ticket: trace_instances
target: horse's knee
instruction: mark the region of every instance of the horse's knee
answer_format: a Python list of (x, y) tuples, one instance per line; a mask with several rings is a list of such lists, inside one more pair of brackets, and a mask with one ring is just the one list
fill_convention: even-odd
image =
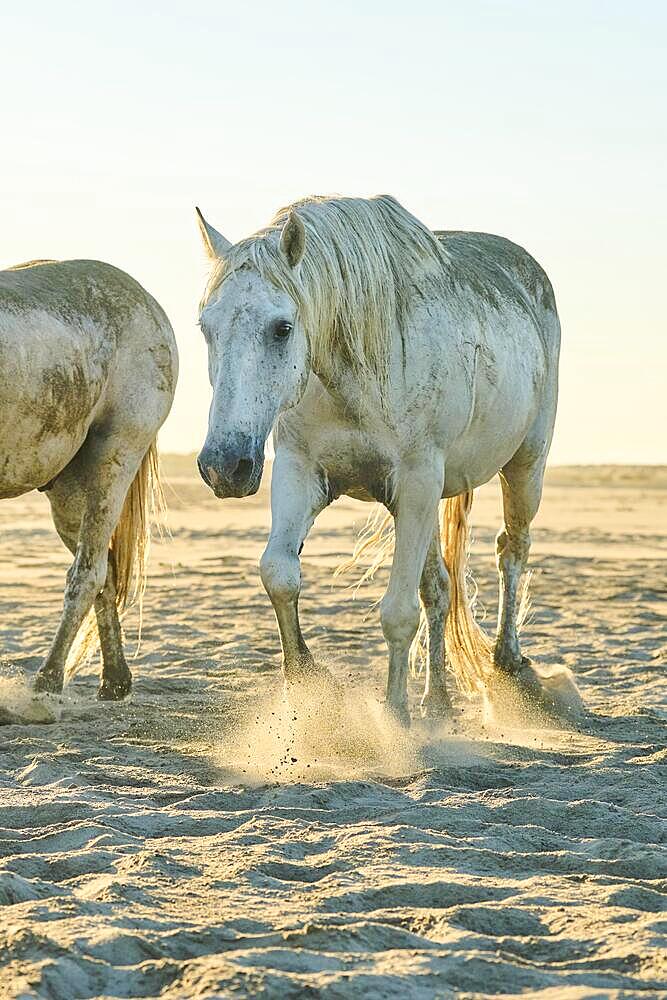
[(300, 563), (297, 556), (269, 545), (260, 561), (260, 575), (265, 589), (273, 603), (288, 603), (297, 599), (300, 590), (301, 578)]
[(392, 595), (387, 592), (381, 602), (381, 623), (384, 636), (389, 645), (410, 645), (418, 629), (420, 617), (420, 608), (416, 593), (412, 598), (408, 594)]
[(513, 564), (524, 565), (528, 558), (531, 538), (527, 528), (510, 534), (505, 530), (501, 530), (496, 537), (496, 555), (499, 568), (508, 568)]
[(448, 610), (450, 599), (450, 587), (449, 574), (443, 565), (433, 570), (423, 574), (420, 587), (420, 595), (426, 611), (444, 615)]
[(68, 603), (82, 601), (92, 603), (103, 588), (106, 580), (108, 564), (108, 557), (106, 551), (100, 556), (94, 556), (84, 551), (79, 551), (67, 574), (67, 581), (65, 598)]

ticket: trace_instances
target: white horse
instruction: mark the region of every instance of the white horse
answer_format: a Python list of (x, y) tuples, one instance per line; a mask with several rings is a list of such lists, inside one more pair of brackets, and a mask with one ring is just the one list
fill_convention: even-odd
[(172, 328), (161, 307), (134, 279), (110, 265), (93, 261), (35, 261), (0, 273), (0, 498), (15, 497), (35, 489), (44, 491), (50, 501), (55, 528), (75, 558), (67, 575), (62, 617), (54, 640), (36, 679), (37, 691), (62, 692), (66, 660), (80, 628), (94, 605), (103, 661), (102, 679), (98, 694), (101, 699), (120, 699), (131, 690), (131, 675), (123, 651), (119, 614), (130, 600), (143, 595), (151, 503), (161, 496), (157, 465), (156, 434), (171, 408), (177, 376), (177, 352)]
[[(310, 198), (279, 211), (267, 228), (233, 246), (199, 215), (201, 232), (214, 268), (201, 306), (200, 324), (207, 342), (213, 395), (207, 438), (198, 460), (202, 477), (219, 497), (243, 497), (259, 489), (266, 439), (275, 423), (271, 535), (261, 562), (261, 577), (274, 607), (281, 635), (286, 681), (319, 676), (299, 627), (300, 550), (317, 514), (341, 494), (384, 504), (394, 518), (395, 544), (389, 584), (381, 603), (381, 624), (389, 649), (387, 706), (401, 721), (408, 722), (407, 680), (411, 646), (419, 626), (421, 600), (428, 629), (428, 673), (422, 706), (426, 715), (440, 716), (451, 710), (445, 677), (445, 642), (451, 668), (464, 691), (484, 690), (494, 677), (513, 677), (519, 691), (542, 696), (538, 674), (520, 652), (517, 628), (519, 585), (529, 554), (529, 526), (538, 509), (556, 411), (560, 328), (551, 283), (529, 253), (504, 238), (480, 233), (431, 232), (389, 195), (370, 199)], [(473, 619), (465, 580), (468, 514), (474, 489), (500, 472), (505, 526), (496, 539), (501, 599), (495, 645)], [(447, 498), (439, 528), (437, 506)]]

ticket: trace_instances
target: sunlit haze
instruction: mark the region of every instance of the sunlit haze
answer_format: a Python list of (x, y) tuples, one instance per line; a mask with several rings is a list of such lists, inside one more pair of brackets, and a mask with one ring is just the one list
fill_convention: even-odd
[(196, 203), (230, 240), (240, 239), (267, 221), (278, 206), (309, 193), (390, 193), (432, 228), (487, 230), (507, 236), (532, 251), (553, 280), (563, 328), (561, 400), (552, 462), (667, 462), (667, 328), (664, 305), (667, 217), (667, 61), (664, 52), (667, 7), (659, 3), (535, 2), (299, 3), (77, 3), (61, 0), (5, 7), (2, 14), (1, 267), (38, 257), (92, 257), (110, 261), (136, 276), (165, 308), (177, 332), (182, 371), (174, 409), (160, 437), (163, 450), (196, 451), (205, 437), (209, 395), (205, 349), (195, 318), (207, 268), (193, 214)]

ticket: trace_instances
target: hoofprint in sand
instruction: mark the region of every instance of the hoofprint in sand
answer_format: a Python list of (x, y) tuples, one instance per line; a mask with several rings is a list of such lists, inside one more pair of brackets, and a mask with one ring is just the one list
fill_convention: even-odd
[[(414, 726), (408, 735), (386, 722), (379, 705), (385, 678), (384, 644), (374, 604), (385, 578), (353, 597), (331, 571), (349, 552), (367, 508), (340, 500), (318, 521), (304, 549), (304, 619), (309, 641), (343, 684), (344, 706), (333, 729), (305, 704), (296, 709), (282, 699), (275, 622), (256, 570), (267, 528), (266, 485), (257, 498), (219, 503), (197, 482), (193, 459), (169, 460), (172, 543), (155, 545), (133, 700), (120, 704), (97, 703), (95, 668), (77, 675), (50, 725), (30, 723), (0, 727), (0, 997), (220, 997), (232, 995), (363, 997), (538, 996), (545, 998), (664, 996), (667, 989), (666, 707), (667, 474), (666, 470), (553, 470), (533, 533), (533, 614), (525, 635), (526, 651), (547, 666), (562, 664), (574, 670), (589, 714), (577, 728), (547, 728), (541, 723), (485, 719), (479, 709), (459, 701), (452, 724), (427, 729), (417, 715), (421, 679), (411, 681)], [(43, 497), (33, 495), (0, 505), (2, 652), (1, 706), (20, 713), (32, 704), (25, 680), (34, 674), (57, 620), (67, 554), (59, 548)], [(490, 623), (496, 606), (492, 540), (500, 517), (498, 490), (491, 484), (476, 496), (473, 566)]]

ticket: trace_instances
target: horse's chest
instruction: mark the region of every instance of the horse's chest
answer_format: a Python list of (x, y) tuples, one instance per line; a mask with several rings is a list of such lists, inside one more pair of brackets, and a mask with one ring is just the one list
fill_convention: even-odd
[(329, 492), (332, 498), (345, 494), (359, 500), (385, 503), (389, 501), (392, 493), (392, 476), (396, 463), (396, 458), (388, 442), (372, 440), (362, 435), (348, 434), (346, 441), (337, 440), (329, 442), (329, 446), (323, 449), (319, 457), (319, 464), (327, 479)]

